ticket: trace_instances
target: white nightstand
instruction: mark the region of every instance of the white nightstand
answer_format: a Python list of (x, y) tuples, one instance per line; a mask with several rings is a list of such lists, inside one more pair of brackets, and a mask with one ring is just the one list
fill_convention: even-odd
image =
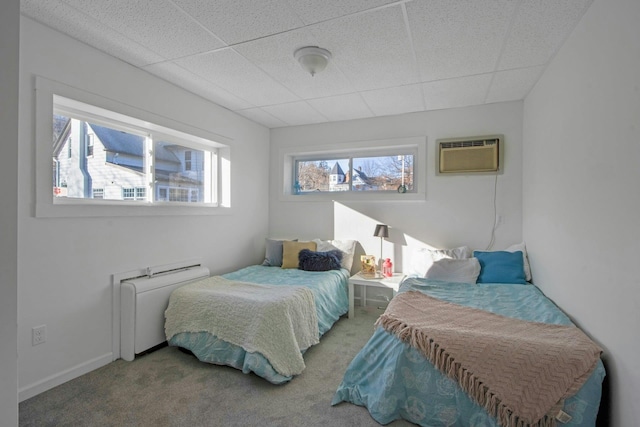
[(367, 279), (358, 274), (356, 274), (350, 277), (348, 282), (349, 288), (349, 306), (348, 317), (351, 318), (354, 316), (354, 285), (359, 285), (363, 287), (362, 305), (366, 306), (366, 293), (367, 287), (372, 287), (392, 289), (394, 297), (397, 292), (401, 283), (405, 276), (401, 273), (394, 273), (392, 277), (386, 278), (381, 278)]

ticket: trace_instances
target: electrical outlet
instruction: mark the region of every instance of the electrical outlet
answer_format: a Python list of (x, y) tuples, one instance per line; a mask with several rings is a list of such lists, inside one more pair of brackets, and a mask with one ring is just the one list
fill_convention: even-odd
[(42, 326), (33, 327), (32, 330), (32, 344), (33, 346), (44, 343), (46, 340), (46, 325), (40, 325)]

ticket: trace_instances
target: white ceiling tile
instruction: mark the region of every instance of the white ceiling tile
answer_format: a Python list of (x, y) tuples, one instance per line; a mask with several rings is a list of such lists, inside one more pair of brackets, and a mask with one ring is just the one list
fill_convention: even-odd
[(286, 123), (288, 126), (327, 122), (328, 120), (315, 110), (307, 102), (302, 101), (290, 103), (267, 106), (261, 107), (264, 111)]
[(428, 81), (483, 73), (493, 71), (498, 60), (504, 37), (509, 27), (510, 19), (514, 12), (516, 2), (509, 0), (476, 0), (472, 2), (467, 0), (437, 0), (425, 2), (408, 2), (406, 7), (412, 38), (422, 81)]
[(425, 110), (421, 84), (410, 85), (360, 92), (365, 101), (376, 116), (394, 115)]
[(422, 85), (425, 103), (427, 110), (432, 110), (461, 107), (483, 104), (491, 79), (491, 74), (486, 74), (476, 76), (464, 77), (424, 83)]
[(496, 72), (493, 78), (486, 101), (488, 103), (517, 100), (524, 99), (541, 75), (545, 67), (541, 66), (522, 69)]
[(289, 2), (291, 7), (295, 12), (307, 24), (311, 24), (363, 11), (388, 4), (394, 3), (398, 0), (324, 0), (320, 1), (316, 0), (293, 0)]
[(331, 121), (347, 120), (368, 117), (372, 117), (372, 112), (362, 98), (358, 93), (353, 93), (344, 95), (308, 100), (307, 102), (316, 110)]
[(298, 100), (296, 96), (256, 67), (242, 56), (230, 48), (214, 52), (195, 56), (173, 61), (178, 65), (211, 82), (225, 89), (255, 106), (259, 106), (291, 102)]
[(144, 69), (157, 76), (182, 87), (191, 92), (215, 103), (231, 110), (246, 109), (254, 106), (253, 105), (239, 98), (233, 94), (211, 82), (204, 79), (188, 71), (173, 63), (162, 63), (144, 67)]
[(207, 0), (173, 0), (176, 4), (200, 22), (229, 45), (266, 36), (304, 26), (304, 24), (290, 8), (286, 0), (219, 0), (215, 1)]
[[(21, 0), (21, 13), (108, 54), (141, 68), (176, 85), (270, 127), (316, 123), (362, 117), (387, 115), (521, 99), (527, 95), (550, 61), (594, 0), (260, 0)], [(331, 51), (332, 58), (326, 69), (314, 77), (309, 76), (293, 58), (296, 48), (316, 44)]]
[(368, 90), (419, 82), (419, 78), (404, 21), (401, 6), (394, 6), (366, 13), (351, 16), (317, 24), (309, 27), (321, 46), (333, 52), (332, 63), (341, 70), (357, 90)]
[(236, 111), (236, 112), (253, 121), (269, 128), (283, 127), (287, 125), (286, 123), (281, 120), (274, 117), (270, 114), (265, 111), (261, 108), (249, 108), (251, 109), (240, 110)]
[(135, 1), (125, 0), (65, 0), (66, 3), (99, 21), (130, 39), (170, 59), (223, 47), (224, 43), (200, 26), (196, 22), (167, 0), (139, 0)]
[(536, 1), (521, 1), (510, 32), (507, 38), (504, 50), (499, 63), (500, 70), (546, 64), (553, 56), (571, 32), (586, 11), (592, 0), (540, 0)]
[(294, 53), (298, 48), (311, 45), (317, 45), (317, 41), (307, 29), (300, 29), (237, 45), (232, 48), (238, 52), (302, 99), (309, 99), (353, 92), (354, 88), (338, 68), (330, 61), (326, 69), (316, 75), (312, 76), (301, 67), (294, 57)]
[(89, 16), (59, 1), (21, 0), (21, 12), (41, 23), (70, 36), (110, 55), (136, 66), (142, 66), (163, 60), (162, 56), (122, 35)]

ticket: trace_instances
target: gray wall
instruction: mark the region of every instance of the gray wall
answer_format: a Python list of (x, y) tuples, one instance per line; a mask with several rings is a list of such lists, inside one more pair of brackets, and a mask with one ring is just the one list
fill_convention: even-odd
[[(391, 255), (397, 270), (407, 271), (412, 246), (429, 246), (443, 248), (465, 245), (482, 250), (489, 244), (494, 218), (493, 202), (495, 175), (436, 176), (436, 140), (441, 138), (464, 137), (482, 135), (505, 134), (504, 174), (498, 175), (496, 206), (502, 222), (497, 228), (495, 249), (502, 249), (521, 241), (521, 219), (522, 215), (521, 182), (522, 102), (510, 102), (482, 106), (322, 124), (273, 129), (271, 135), (270, 234), (275, 237), (308, 238), (349, 238), (358, 240), (365, 252), (378, 256), (380, 249), (380, 239), (372, 237), (376, 222), (386, 223), (392, 227), (390, 238), (384, 244), (385, 257)], [(325, 144), (348, 148), (351, 142), (410, 137), (421, 136), (427, 139), (426, 158), (417, 159), (426, 166), (426, 192), (426, 198), (421, 201), (392, 200), (376, 201), (341, 200), (338, 204), (328, 200), (319, 202), (311, 201), (305, 196), (298, 196), (297, 201), (281, 197), (283, 190), (279, 169), (281, 153), (298, 146), (308, 150)]]
[(19, 0), (4, 1), (0, 18), (0, 57), (2, 61), (0, 65), (0, 100), (2, 100), (2, 112), (0, 116), (0, 181), (2, 185), (0, 209), (0, 343), (0, 415), (3, 425), (9, 426), (18, 424), (17, 383), (17, 267), (17, 256), (18, 244), (17, 235), (18, 221), (17, 212), (18, 190), (18, 163), (19, 95), (18, 91), (19, 75)]
[(637, 426), (640, 412), (637, 402), (640, 392), (640, 371), (638, 367), (640, 311), (640, 280), (636, 270), (640, 248), (640, 190), (640, 37), (640, 3), (636, 0), (596, 0), (526, 100), (524, 111), (523, 175), (524, 189), (524, 236), (528, 246), (535, 283), (597, 341), (602, 345), (611, 393), (608, 397), (612, 416), (608, 426)]
[[(22, 18), (21, 48), (20, 151), (18, 214), (18, 311), (19, 395), (22, 400), (112, 360), (112, 274), (199, 257), (213, 273), (221, 273), (262, 260), (268, 224), (267, 210), (269, 133), (267, 129), (205, 100), (26, 18)], [(35, 75), (110, 99), (145, 112), (230, 138), (232, 167), (231, 210), (227, 214), (207, 215), (157, 215), (135, 216), (137, 212), (118, 216), (41, 218), (33, 216), (37, 190), (52, 193), (40, 180), (35, 180), (34, 144), (50, 144), (47, 140), (37, 142), (34, 133), (34, 85)], [(31, 345), (31, 328), (38, 325), (47, 325), (47, 342), (36, 346)]]

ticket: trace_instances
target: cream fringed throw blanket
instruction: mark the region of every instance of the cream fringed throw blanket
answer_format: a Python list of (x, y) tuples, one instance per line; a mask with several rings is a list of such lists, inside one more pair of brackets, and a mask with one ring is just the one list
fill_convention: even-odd
[(219, 276), (214, 276), (179, 288), (172, 293), (165, 315), (165, 332), (168, 340), (175, 335), (182, 332), (208, 332), (227, 342), (241, 347), (248, 352), (259, 352), (267, 359), (278, 373), (285, 376), (299, 375), (305, 367), (301, 351), (306, 349), (319, 342), (319, 329), (314, 297), (312, 291), (304, 287), (264, 285), (232, 281)]
[(529, 322), (439, 300), (416, 291), (411, 291), (396, 295), (376, 324), (417, 349), (438, 369), (456, 381), (466, 392), (504, 427), (543, 426), (555, 426), (555, 416), (562, 407), (563, 400), (576, 393), (587, 379), (595, 367), (602, 350), (575, 326), (559, 325)]

